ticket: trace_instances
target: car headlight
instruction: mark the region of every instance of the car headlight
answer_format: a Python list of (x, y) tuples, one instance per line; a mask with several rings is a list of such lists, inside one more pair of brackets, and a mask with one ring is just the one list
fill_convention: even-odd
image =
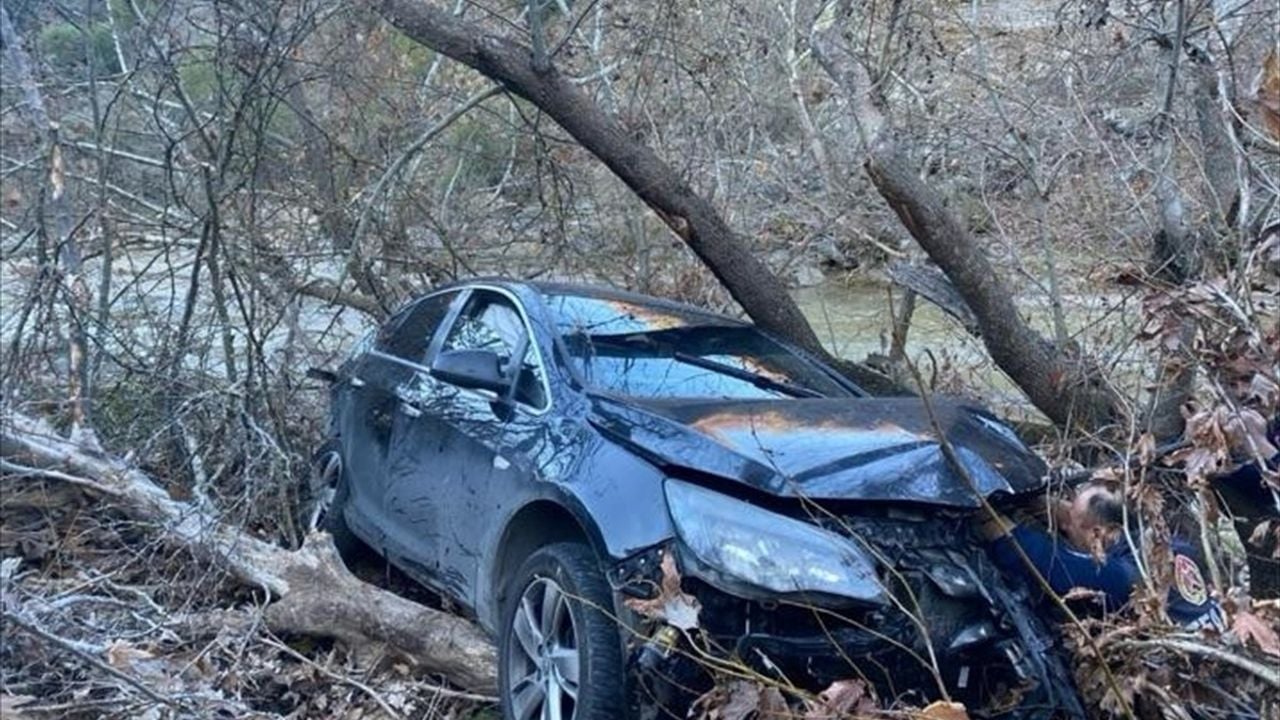
[(819, 593), (876, 603), (884, 601), (884, 592), (872, 560), (853, 542), (837, 534), (807, 523), (764, 510), (748, 503), (683, 481), (668, 479), (665, 485), (668, 507), (678, 535), (697, 560), (717, 571), (752, 585), (781, 594), (798, 593)]

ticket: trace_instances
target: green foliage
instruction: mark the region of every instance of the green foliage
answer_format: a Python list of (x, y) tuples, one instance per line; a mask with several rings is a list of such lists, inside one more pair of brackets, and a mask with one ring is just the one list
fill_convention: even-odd
[(84, 31), (67, 22), (54, 22), (42, 28), (38, 35), (37, 46), (41, 55), (54, 71), (63, 74), (73, 74), (78, 77), (87, 71), (88, 53), (91, 47), (97, 73), (103, 75), (120, 72), (120, 68), (109, 25), (105, 22), (90, 23)]

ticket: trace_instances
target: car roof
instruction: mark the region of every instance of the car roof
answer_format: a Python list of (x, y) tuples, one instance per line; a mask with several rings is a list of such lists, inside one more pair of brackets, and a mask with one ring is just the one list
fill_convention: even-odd
[(455, 281), (432, 288), (431, 292), (468, 287), (474, 285), (496, 285), (513, 291), (524, 289), (543, 295), (559, 295), (619, 301), (707, 317), (722, 322), (747, 326), (751, 323), (700, 307), (659, 297), (598, 285), (553, 281), (521, 280), (495, 276), (482, 276)]

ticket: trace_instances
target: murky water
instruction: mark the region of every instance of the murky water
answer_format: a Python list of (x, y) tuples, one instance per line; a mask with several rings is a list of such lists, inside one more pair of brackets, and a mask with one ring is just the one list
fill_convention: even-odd
[[(892, 316), (890, 296), (887, 284), (865, 280), (850, 282), (830, 280), (819, 285), (796, 290), (793, 295), (823, 342), (837, 355), (858, 361), (873, 353), (887, 354), (890, 345)], [(969, 335), (959, 323), (930, 302), (919, 298), (912, 320), (907, 345), (908, 356), (920, 365), (925, 377), (932, 375), (931, 353), (939, 366), (940, 378), (964, 385), (995, 405), (1026, 406), (1026, 401), (1018, 389), (992, 363), (981, 341)], [(1132, 293), (1100, 292), (1063, 295), (1064, 314), (1071, 341), (1081, 345), (1122, 376), (1140, 374), (1142, 347), (1133, 341), (1140, 297)], [(1047, 297), (1023, 294), (1016, 303), (1024, 318), (1048, 337), (1052, 337), (1052, 311)], [(901, 303), (901, 290), (895, 290), (894, 303)]]

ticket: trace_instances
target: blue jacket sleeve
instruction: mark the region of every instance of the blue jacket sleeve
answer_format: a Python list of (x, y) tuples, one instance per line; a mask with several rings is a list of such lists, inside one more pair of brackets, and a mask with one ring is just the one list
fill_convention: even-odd
[(1061, 595), (1077, 587), (1103, 592), (1107, 610), (1116, 610), (1128, 601), (1135, 583), (1140, 577), (1136, 563), (1123, 547), (1112, 548), (1101, 563), (1090, 554), (1075, 550), (1045, 530), (1017, 525), (1010, 533), (994, 541), (991, 548), (992, 558), (1003, 571), (1023, 577), (1033, 589), (1040, 587), (1033, 574), (1019, 556), (1016, 546), (1020, 546), (1035, 568), (1046, 580), (1055, 593)]

